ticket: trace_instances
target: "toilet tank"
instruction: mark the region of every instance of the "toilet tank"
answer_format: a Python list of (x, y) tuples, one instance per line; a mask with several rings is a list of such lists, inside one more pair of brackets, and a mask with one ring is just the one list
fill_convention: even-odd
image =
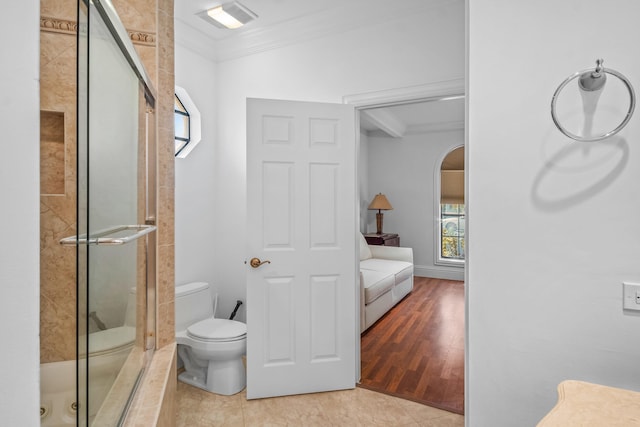
[(208, 318), (213, 317), (214, 313), (212, 290), (209, 284), (205, 282), (195, 282), (182, 285), (176, 286), (175, 295), (175, 324), (177, 332), (184, 330), (189, 326), (201, 320)]

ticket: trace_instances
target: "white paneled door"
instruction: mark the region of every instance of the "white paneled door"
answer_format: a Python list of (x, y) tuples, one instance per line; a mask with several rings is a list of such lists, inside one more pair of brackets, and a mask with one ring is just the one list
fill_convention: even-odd
[(247, 392), (248, 399), (353, 388), (355, 384), (356, 312), (357, 273), (356, 250), (356, 171), (355, 112), (353, 106), (249, 98), (247, 105)]

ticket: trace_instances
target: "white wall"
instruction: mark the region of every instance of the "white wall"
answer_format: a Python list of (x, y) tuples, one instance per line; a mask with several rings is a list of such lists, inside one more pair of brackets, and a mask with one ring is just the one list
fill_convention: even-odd
[[(412, 247), (416, 274), (420, 276), (444, 278), (459, 280), (463, 279), (463, 268), (435, 265), (435, 252), (438, 226), (436, 192), (434, 178), (439, 171), (441, 162), (448, 152), (464, 143), (464, 130), (457, 130), (408, 135), (401, 138), (370, 136), (367, 141), (369, 151), (368, 164), (368, 191), (365, 209), (376, 194), (381, 192), (386, 195), (394, 209), (384, 212), (383, 232), (399, 233), (401, 246)], [(375, 211), (366, 211), (368, 232), (376, 232)]]
[(360, 226), (359, 231), (363, 233), (367, 232), (368, 213), (367, 208), (370, 202), (368, 199), (369, 197), (369, 182), (369, 146), (367, 133), (361, 130), (360, 135), (360, 142), (359, 146), (357, 171), (358, 177), (358, 196), (360, 201), (359, 206), (359, 220)]
[[(637, 54), (639, 3), (633, 0), (613, 0), (606, 3), (590, 0), (490, 1), (468, 1), (469, 39), (468, 101), (468, 259), (467, 266), (469, 359), (467, 421), (470, 426), (534, 426), (556, 402), (556, 385), (568, 378), (640, 390), (640, 317), (622, 313), (622, 280), (640, 281), (640, 221), (636, 218), (640, 205), (640, 132), (638, 113), (620, 135), (602, 143), (573, 144), (555, 128), (548, 109), (556, 87), (573, 72), (594, 66), (596, 58), (605, 58), (605, 64), (627, 76), (640, 89), (640, 58)], [(625, 112), (628, 100), (621, 96), (614, 107)]]
[(201, 114), (202, 138), (200, 142), (186, 158), (175, 158), (175, 267), (176, 285), (197, 281), (218, 282), (218, 277), (213, 266), (216, 257), (215, 228), (218, 212), (225, 209), (215, 203), (214, 188), (218, 180), (226, 181), (225, 177), (216, 174), (215, 142), (217, 129), (216, 122), (216, 109), (217, 95), (215, 86), (216, 72), (216, 64), (182, 45), (175, 43), (175, 84), (185, 89)]
[(214, 184), (215, 204), (219, 206), (213, 243), (216, 255), (213, 265), (221, 287), (222, 308), (230, 311), (236, 299), (245, 299), (245, 258), (251, 255), (245, 253), (246, 226), (245, 189), (246, 184), (245, 145), (245, 106), (247, 97), (255, 97), (341, 103), (343, 96), (461, 78), (464, 72), (464, 32), (463, 5), (461, 1), (455, 1), (433, 8), (425, 7), (423, 13), (399, 17), (385, 25), (360, 28), (344, 33), (220, 63), (218, 67), (218, 83), (219, 128), (215, 156), (216, 179)]
[(17, 2), (3, 9), (0, 30), (0, 40), (14, 40), (4, 44), (2, 54), (5, 59), (0, 70), (0, 115), (3, 131), (4, 155), (0, 156), (0, 198), (2, 205), (0, 228), (3, 243), (0, 247), (0, 284), (3, 293), (0, 304), (0, 342), (6, 343), (0, 355), (0, 411), (3, 425), (39, 426), (39, 211), (39, 2), (35, 0)]

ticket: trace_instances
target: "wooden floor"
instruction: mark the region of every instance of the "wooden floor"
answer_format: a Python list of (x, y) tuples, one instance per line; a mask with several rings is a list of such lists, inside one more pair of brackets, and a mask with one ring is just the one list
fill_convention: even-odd
[(363, 334), (361, 340), (361, 357), (362, 377), (360, 386), (464, 415), (464, 282), (418, 277), (414, 278), (414, 290), (410, 294)]

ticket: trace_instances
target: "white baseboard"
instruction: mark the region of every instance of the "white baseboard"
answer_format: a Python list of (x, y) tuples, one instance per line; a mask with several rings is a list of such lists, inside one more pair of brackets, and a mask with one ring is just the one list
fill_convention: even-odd
[(464, 268), (452, 268), (442, 267), (426, 266), (422, 266), (414, 265), (414, 276), (424, 277), (464, 281)]

